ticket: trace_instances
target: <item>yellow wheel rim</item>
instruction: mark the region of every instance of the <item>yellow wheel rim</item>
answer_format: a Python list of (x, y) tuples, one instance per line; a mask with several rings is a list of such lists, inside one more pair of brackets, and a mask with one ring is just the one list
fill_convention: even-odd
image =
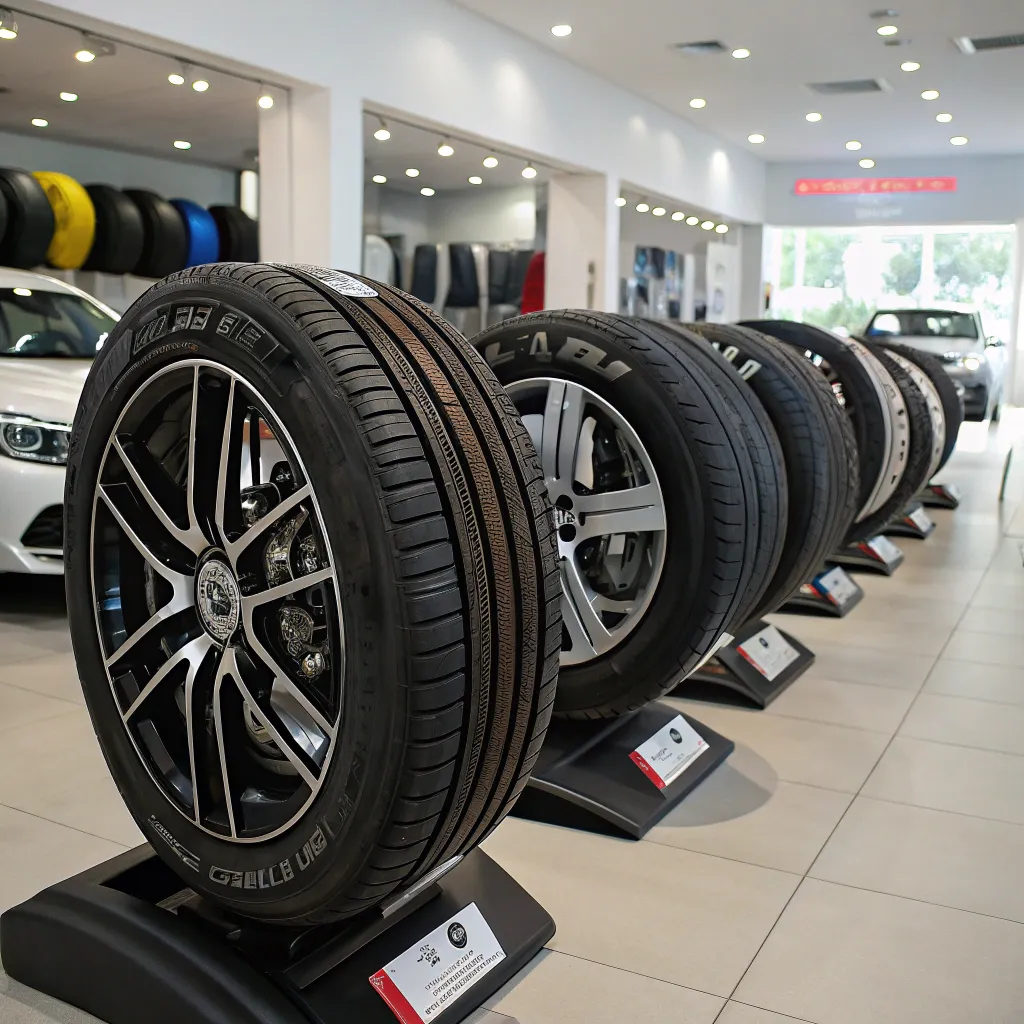
[(83, 186), (70, 176), (58, 172), (38, 171), (33, 174), (40, 183), (53, 210), (55, 221), (55, 230), (47, 254), (48, 264), (61, 269), (76, 269), (82, 266), (90, 252), (95, 236), (95, 210), (91, 199)]

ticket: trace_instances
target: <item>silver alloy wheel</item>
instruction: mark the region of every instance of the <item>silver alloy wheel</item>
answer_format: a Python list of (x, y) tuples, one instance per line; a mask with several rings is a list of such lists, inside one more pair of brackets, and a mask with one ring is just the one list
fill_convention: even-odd
[(173, 364), (148, 379), (121, 412), (104, 452), (93, 501), (90, 551), (96, 626), (112, 694), (140, 760), (170, 803), (196, 826), (226, 841), (263, 842), (283, 832), (302, 815), (320, 790), (337, 742), (345, 664), (344, 632), (335, 565), (315, 495), (291, 437), (252, 384), (226, 366), (196, 358)]
[(509, 384), (506, 389), (521, 415), (539, 453), (549, 496), (554, 505), (561, 567), (563, 630), (562, 666), (582, 665), (615, 649), (640, 624), (656, 591), (664, 564), (667, 538), (665, 503), (653, 463), (634, 429), (610, 403), (586, 387), (558, 378), (532, 378)]

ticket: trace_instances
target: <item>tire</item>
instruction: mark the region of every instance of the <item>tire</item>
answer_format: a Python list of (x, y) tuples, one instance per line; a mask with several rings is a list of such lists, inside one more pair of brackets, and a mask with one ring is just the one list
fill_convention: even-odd
[(7, 201), (2, 190), (0, 190), (0, 247), (2, 247), (3, 241), (7, 226)]
[(258, 224), (239, 207), (230, 205), (213, 205), (208, 211), (213, 218), (217, 228), (219, 243), (219, 260), (223, 262), (256, 262), (259, 258)]
[(177, 211), (185, 225), (188, 244), (186, 259), (187, 267), (217, 262), (219, 258), (219, 235), (216, 223), (210, 213), (203, 207), (187, 199), (172, 199), (171, 204)]
[[(764, 581), (753, 575), (758, 543), (757, 484), (746, 439), (699, 362), (663, 328), (619, 316), (581, 311), (544, 311), (503, 322), (472, 339), (511, 396), (540, 445), (542, 469), (555, 501), (567, 617), (555, 712), (566, 717), (598, 719), (621, 715), (663, 695), (696, 666), (736, 617), (751, 590), (760, 591)], [(601, 530), (612, 525), (631, 530), (611, 536)], [(602, 511), (617, 518), (593, 524)]]
[(771, 610), (777, 597), (773, 584), (783, 552), (789, 509), (789, 491), (783, 452), (776, 429), (758, 397), (745, 386), (742, 378), (731, 362), (709, 345), (693, 325), (679, 325), (669, 322), (663, 324), (697, 361), (706, 375), (714, 381), (722, 402), (733, 414), (751, 456), (757, 487), (756, 509), (758, 532), (757, 552), (754, 567), (754, 578), (761, 581), (758, 587), (751, 586), (733, 621), (727, 628), (728, 633), (736, 634), (742, 626)]
[(55, 227), (46, 255), (47, 262), (52, 267), (60, 269), (79, 269), (87, 258), (95, 236), (96, 215), (89, 194), (79, 182), (67, 175), (57, 172), (40, 171), (33, 174), (42, 187), (53, 212)]
[(703, 323), (691, 326), (729, 359), (767, 412), (777, 432), (784, 458), (789, 494), (788, 517), (785, 524), (785, 544), (780, 563), (756, 615), (762, 615), (779, 608), (823, 567), (826, 558), (846, 535), (856, 513), (859, 490), (859, 471), (854, 430), (823, 375), (787, 345), (749, 328)]
[(188, 254), (188, 239), (185, 224), (176, 209), (166, 200), (150, 190), (132, 189), (123, 192), (137, 207), (143, 221), (143, 243), (141, 256), (131, 273), (147, 278), (161, 278), (185, 268)]
[(0, 192), (6, 201), (7, 211), (7, 227), (0, 240), (0, 265), (23, 269), (32, 269), (44, 263), (55, 228), (53, 211), (39, 182), (28, 172), (15, 169), (0, 169)]
[[(481, 841), (508, 811), (532, 773), (554, 702), (560, 622), (554, 535), (537, 459), (521, 420), (478, 354), (407, 295), (318, 267), (220, 264), (183, 271), (154, 286), (128, 311), (95, 360), (76, 415), (66, 492), (68, 610), (75, 653), (90, 714), (113, 777), (147, 840), (194, 890), (234, 912), (277, 923), (316, 924), (356, 915)], [(168, 634), (191, 636), (186, 687), (163, 668), (166, 649), (152, 641), (166, 627)], [(144, 557), (117, 518), (125, 519), (159, 556)], [(252, 464), (261, 466), (259, 489), (236, 494)], [(202, 646), (223, 654), (224, 672), (214, 679)], [(187, 710), (200, 725), (198, 742), (188, 744)], [(156, 620), (171, 604), (180, 592), (184, 611)], [(198, 568), (196, 589), (175, 577)], [(276, 613), (261, 591), (276, 586)]]
[(83, 270), (114, 274), (126, 274), (132, 272), (141, 258), (144, 238), (144, 231), (142, 217), (136, 204), (120, 190), (103, 184), (85, 186), (96, 213), (95, 237), (87, 259), (82, 266)]

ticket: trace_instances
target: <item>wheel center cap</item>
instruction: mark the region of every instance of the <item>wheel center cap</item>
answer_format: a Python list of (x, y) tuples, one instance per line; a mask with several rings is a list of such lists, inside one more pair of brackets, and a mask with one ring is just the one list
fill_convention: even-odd
[(227, 564), (217, 559), (210, 559), (200, 568), (196, 582), (197, 605), (200, 619), (205, 630), (220, 643), (226, 642), (238, 627), (241, 607), (241, 594), (233, 574)]

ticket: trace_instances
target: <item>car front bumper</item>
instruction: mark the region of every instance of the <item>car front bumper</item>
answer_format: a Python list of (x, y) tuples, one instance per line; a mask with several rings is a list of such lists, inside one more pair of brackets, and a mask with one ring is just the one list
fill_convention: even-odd
[(58, 575), (63, 573), (63, 536), (62, 521), (65, 475), (65, 467), (19, 460), (0, 456), (0, 572), (13, 572)]

